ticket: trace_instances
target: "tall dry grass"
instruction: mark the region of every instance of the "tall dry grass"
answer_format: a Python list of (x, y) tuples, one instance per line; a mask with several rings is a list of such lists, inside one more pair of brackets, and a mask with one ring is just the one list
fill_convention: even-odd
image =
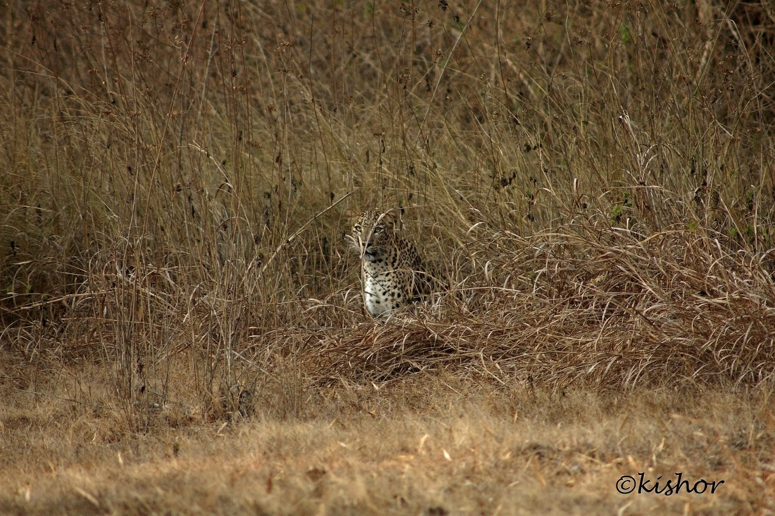
[[(431, 2), (379, 3), (344, 2), (52, 3), (16, 1), (2, 15), (0, 226), (2, 389), (7, 393), (64, 391), (75, 402), (95, 403), (88, 387), (58, 374), (62, 366), (94, 365), (110, 388), (101, 396), (122, 406), (130, 429), (141, 429), (154, 407), (178, 403), (218, 419), (238, 412), (240, 393), (255, 392), (255, 404), (284, 416), (299, 414), (313, 382), (381, 381), (419, 370), (437, 368), (498, 383), (624, 387), (715, 383), (734, 386), (771, 385), (775, 360), (773, 101), (775, 17), (765, 6), (711, 1), (535, 3)], [(343, 240), (349, 212), (371, 207), (403, 207), (406, 226), (424, 250), (452, 279), (453, 289), (383, 325), (371, 321), (361, 307), (356, 261)]]

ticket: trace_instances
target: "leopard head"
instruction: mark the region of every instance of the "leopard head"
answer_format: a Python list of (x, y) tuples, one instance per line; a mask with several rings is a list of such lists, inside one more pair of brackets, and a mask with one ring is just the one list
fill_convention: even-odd
[(362, 212), (352, 227), (352, 232), (349, 236), (350, 243), (363, 260), (373, 262), (384, 260), (388, 258), (390, 252), (399, 240), (400, 218), (397, 212), (393, 210), (382, 213), (372, 210)]

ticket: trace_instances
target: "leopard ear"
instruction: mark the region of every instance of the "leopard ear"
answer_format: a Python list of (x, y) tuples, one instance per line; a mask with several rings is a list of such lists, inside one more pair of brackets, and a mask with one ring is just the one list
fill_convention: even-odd
[(344, 213), (345, 218), (350, 224), (351, 225), (355, 223), (360, 216), (362, 214), (356, 210), (352, 209), (347, 209)]
[(393, 208), (383, 213), (382, 219), (385, 223), (390, 225), (394, 227), (399, 230), (401, 230), (402, 221), (401, 217), (401, 213), (399, 209)]

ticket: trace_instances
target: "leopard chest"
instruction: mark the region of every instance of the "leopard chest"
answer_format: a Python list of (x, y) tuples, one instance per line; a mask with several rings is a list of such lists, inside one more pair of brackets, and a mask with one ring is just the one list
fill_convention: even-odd
[(372, 316), (377, 317), (398, 309), (407, 304), (410, 298), (406, 285), (407, 280), (406, 273), (400, 270), (395, 263), (391, 263), (387, 260), (377, 260), (369, 262), (363, 262), (363, 293), (366, 308)]

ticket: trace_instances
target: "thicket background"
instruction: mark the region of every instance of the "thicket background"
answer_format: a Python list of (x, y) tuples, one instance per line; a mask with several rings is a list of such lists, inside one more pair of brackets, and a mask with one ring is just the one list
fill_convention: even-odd
[[(124, 407), (131, 427), (142, 426), (147, 408), (176, 402), (218, 419), (236, 411), (244, 389), (256, 394), (251, 404), (281, 414), (299, 414), (310, 385), (390, 380), (427, 368), (513, 385), (624, 387), (720, 383), (734, 387), (770, 384), (775, 366), (775, 176), (773, 151), (775, 14), (771, 3), (622, 1), (536, 2), (417, 1), (31, 2), (6, 0), (0, 22), (0, 344), (4, 393), (58, 391), (78, 401), (99, 398)], [(452, 289), (387, 324), (375, 324), (361, 308), (357, 257), (345, 245), (352, 212), (403, 207), (406, 231), (452, 280)], [(88, 371), (89, 379), (62, 372)], [(107, 386), (96, 395), (89, 382)]]

